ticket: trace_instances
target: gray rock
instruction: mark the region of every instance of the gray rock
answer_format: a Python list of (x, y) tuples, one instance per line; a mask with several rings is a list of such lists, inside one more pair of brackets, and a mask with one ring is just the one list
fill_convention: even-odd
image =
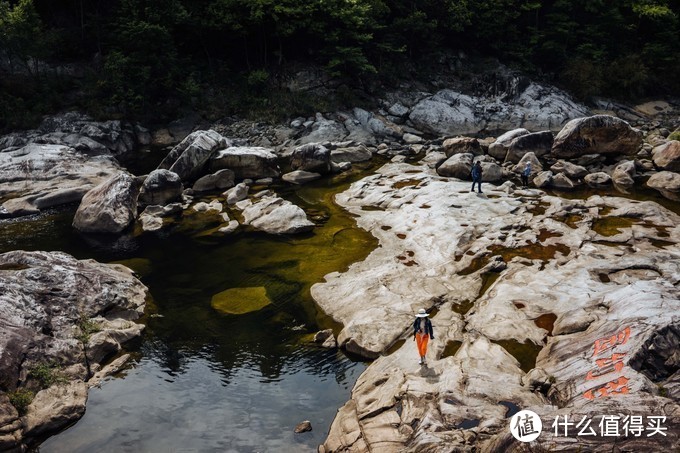
[(372, 157), (372, 152), (363, 145), (359, 145), (359, 146), (340, 148), (331, 151), (331, 160), (335, 163), (347, 162), (352, 163), (369, 161)]
[(505, 161), (515, 163), (519, 162), (524, 155), (529, 152), (533, 152), (536, 156), (540, 157), (549, 153), (553, 143), (553, 133), (548, 131), (539, 132), (520, 135), (512, 140), (508, 146), (508, 151), (506, 155)]
[(215, 171), (227, 168), (233, 171), (236, 179), (242, 179), (251, 178), (258, 179), (266, 177), (280, 177), (280, 170), (277, 157), (271, 149), (258, 147), (231, 147), (218, 152), (211, 158), (210, 165), (210, 170)]
[(308, 172), (300, 170), (297, 170), (283, 175), (282, 178), (284, 181), (295, 184), (302, 184), (313, 181), (320, 178), (322, 176), (317, 173)]
[(453, 177), (460, 179), (470, 179), (470, 174), (473, 162), (473, 154), (454, 154), (435, 169), (440, 176)]
[(488, 154), (500, 161), (505, 161), (508, 149), (511, 141), (520, 136), (529, 134), (530, 132), (526, 129), (522, 128), (518, 128), (509, 131), (503, 134), (492, 143), (489, 145)]
[(295, 234), (309, 231), (314, 228), (314, 224), (308, 220), (306, 215), (302, 209), (286, 200), (280, 198), (265, 195), (258, 202), (244, 208), (243, 210), (244, 224), (249, 225), (259, 230), (272, 234)]
[(676, 172), (680, 171), (680, 141), (675, 140), (667, 142), (667, 143), (656, 148), (652, 151), (654, 164), (660, 169), (663, 170)]
[(478, 139), (470, 137), (456, 137), (452, 138), (449, 138), (444, 141), (442, 145), (442, 149), (448, 158), (452, 155), (468, 153), (477, 156), (483, 154), (483, 151), (478, 140)]
[(311, 126), (310, 133), (300, 139), (298, 143), (301, 145), (312, 143), (320, 143), (326, 141), (341, 141), (348, 136), (348, 132), (343, 125), (335, 121), (324, 118), (322, 114), (318, 113), (316, 115), (316, 119)]
[(246, 183), (243, 182), (238, 184), (234, 187), (223, 194), (226, 198), (227, 204), (231, 206), (245, 199), (248, 195), (249, 187)]
[(553, 173), (550, 171), (540, 171), (533, 180), (534, 185), (538, 188), (543, 188), (551, 186), (553, 181)]
[(56, 385), (37, 393), (34, 399), (28, 408), (25, 422), (24, 437), (29, 438), (35, 438), (48, 433), (53, 433), (71, 424), (84, 415), (87, 398), (87, 385), (81, 380), (64, 385)]
[(503, 169), (501, 166), (494, 162), (482, 162), (481, 165), (483, 170), (482, 177), (482, 182), (492, 182), (494, 183), (502, 181), (505, 177)]
[(0, 153), (0, 199), (6, 199), (2, 206), (13, 216), (32, 214), (49, 207), (79, 201), (87, 190), (120, 172), (120, 167), (111, 156), (88, 157), (72, 148), (58, 145), (44, 145), (30, 144), (15, 151)]
[[(36, 383), (30, 379), (29, 371), (43, 363), (59, 363), (61, 377), (66, 380), (66, 384), (57, 384), (37, 393), (24, 418), (24, 442), (28, 443), (35, 436), (41, 438), (67, 426), (81, 416), (85, 408), (87, 386), (82, 381), (89, 379), (92, 369), (100, 366), (100, 362), (88, 362), (83, 352), (83, 342), (88, 340), (82, 329), (83, 321), (96, 326), (101, 320), (112, 333), (118, 328), (124, 330), (136, 326), (135, 332), (140, 333), (144, 325), (133, 323), (143, 314), (147, 293), (146, 287), (125, 266), (104, 264), (91, 260), (78, 260), (62, 252), (36, 252), (14, 251), (0, 254), (0, 288), (0, 317), (3, 321), (3, 327), (0, 331), (0, 372), (12, 390)], [(2, 429), (1, 437), (12, 430), (11, 414), (15, 413), (0, 390), (0, 418)], [(17, 431), (9, 447), (20, 448), (21, 431)]]
[(331, 163), (331, 151), (323, 145), (316, 143), (309, 143), (295, 148), (291, 156), (291, 169), (322, 174), (326, 174), (330, 173), (332, 168)]
[(612, 174), (612, 180), (615, 185), (626, 187), (632, 186), (634, 183), (634, 178), (636, 173), (635, 169), (635, 165), (633, 161), (623, 161), (616, 166)]
[(576, 180), (584, 178), (588, 174), (588, 170), (583, 167), (564, 160), (559, 160), (549, 168), (554, 174), (560, 173), (564, 174), (571, 179), (575, 179)]
[(590, 187), (597, 188), (606, 187), (612, 183), (611, 178), (607, 173), (603, 172), (598, 172), (589, 174), (584, 177), (584, 182)]
[(300, 433), (312, 431), (312, 426), (310, 421), (303, 421), (296, 426), (294, 430), (295, 433)]
[(164, 205), (180, 198), (184, 188), (180, 178), (176, 173), (163, 169), (156, 169), (149, 174), (142, 185), (138, 200), (139, 204), (143, 206), (150, 205)]
[(84, 196), (74, 216), (73, 226), (80, 231), (90, 233), (119, 233), (126, 229), (134, 220), (137, 215), (137, 199), (141, 185), (137, 179), (128, 173), (120, 172), (120, 173), (92, 189)]
[(572, 158), (590, 154), (635, 155), (642, 144), (642, 132), (631, 127), (626, 121), (607, 115), (596, 115), (570, 121), (558, 134), (555, 138), (551, 153), (557, 158)]
[[(560, 190), (569, 190), (574, 189), (577, 185), (577, 183), (562, 173), (553, 175), (551, 183), (551, 187)], [(537, 183), (536, 186), (540, 187)], [(535, 184), (537, 182), (534, 180)]]
[(531, 172), (530, 177), (542, 171), (543, 167), (541, 163), (533, 152), (528, 152), (520, 159), (519, 163), (512, 168), (512, 172), (519, 173), (523, 172), (525, 168), (527, 163), (531, 163)]
[[(205, 131), (197, 131), (190, 134), (171, 150), (158, 167), (158, 169), (167, 169), (177, 174), (182, 181), (194, 180), (201, 175), (210, 159), (216, 152), (229, 146), (229, 141), (218, 133), (212, 130)], [(229, 168), (225, 166), (215, 169)]]
[(669, 199), (680, 201), (680, 174), (667, 171), (662, 171), (651, 176), (645, 184), (649, 187), (659, 191), (663, 196)]
[(402, 137), (402, 139), (405, 143), (410, 144), (416, 144), (423, 143), (423, 138), (417, 135), (409, 133), (405, 133)]
[(197, 192), (205, 192), (215, 190), (222, 190), (230, 188), (234, 186), (235, 173), (229, 169), (222, 169), (212, 174), (201, 177), (193, 185), (192, 189)]

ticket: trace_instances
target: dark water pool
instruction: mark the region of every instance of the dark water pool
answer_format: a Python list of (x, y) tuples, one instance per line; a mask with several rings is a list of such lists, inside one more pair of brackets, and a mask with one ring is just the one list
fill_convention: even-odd
[[(331, 271), (342, 271), (354, 262), (362, 259), (378, 244), (370, 234), (357, 228), (353, 219), (332, 203), (332, 196), (366, 173), (358, 172), (297, 188), (282, 190), (283, 195), (314, 215), (319, 224), (313, 233), (297, 236), (273, 236), (247, 231), (228, 237), (205, 236), (198, 225), (163, 233), (115, 238), (80, 236), (70, 226), (74, 207), (19, 221), (3, 221), (0, 230), (0, 252), (17, 249), (65, 251), (79, 258), (93, 258), (103, 262), (120, 261), (135, 269), (154, 297), (147, 310), (145, 335), (132, 349), (136, 360), (120, 374), (91, 390), (85, 416), (71, 428), (46, 440), (39, 448), (41, 452), (143, 451), (147, 452), (232, 451), (313, 451), (324, 439), (337, 409), (347, 401), (352, 386), (366, 365), (352, 360), (336, 350), (324, 350), (310, 343), (314, 332), (335, 325), (315, 308), (308, 289)], [(266, 299), (265, 307), (239, 316), (218, 311), (210, 304), (214, 295), (236, 288), (254, 289)], [(294, 435), (295, 424), (310, 419), (313, 431)]]

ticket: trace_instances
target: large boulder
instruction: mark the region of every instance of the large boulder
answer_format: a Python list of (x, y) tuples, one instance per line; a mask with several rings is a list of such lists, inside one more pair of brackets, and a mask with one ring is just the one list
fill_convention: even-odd
[(460, 179), (470, 179), (470, 174), (473, 162), (473, 154), (454, 154), (435, 169), (440, 176), (452, 177)]
[(229, 147), (229, 141), (224, 137), (213, 130), (197, 131), (191, 133), (172, 149), (158, 167), (160, 169), (167, 169), (177, 174), (182, 181), (194, 180), (202, 174), (211, 156), (221, 149)]
[(16, 216), (34, 213), (46, 208), (80, 201), (89, 190), (114, 175), (120, 172), (120, 167), (110, 154), (94, 157), (89, 157), (69, 147), (58, 145), (46, 145), (30, 144), (18, 149), (0, 153), (0, 200), (5, 200), (0, 211), (0, 216)]
[(478, 139), (470, 137), (456, 137), (452, 138), (449, 138), (444, 141), (441, 148), (448, 158), (449, 157), (454, 154), (462, 154), (469, 153), (475, 155), (480, 155), (484, 153)]
[(635, 155), (642, 143), (642, 132), (632, 127), (625, 121), (609, 115), (597, 115), (589, 117), (581, 118), (570, 121), (555, 137), (551, 152), (556, 158), (572, 158), (590, 154)]
[(234, 187), (228, 190), (223, 194), (225, 197), (228, 205), (234, 205), (240, 201), (246, 199), (249, 191), (249, 187), (246, 183), (241, 182)]
[(674, 172), (662, 171), (651, 176), (646, 183), (646, 185), (660, 192), (665, 197), (673, 200), (680, 201), (680, 174)]
[(495, 183), (503, 180), (505, 176), (503, 169), (500, 165), (495, 162), (488, 162), (482, 161), (481, 164), (483, 172), (482, 175), (482, 182), (491, 182)]
[(526, 167), (527, 162), (531, 164), (531, 170), (530, 177), (542, 171), (543, 169), (542, 163), (540, 161), (533, 152), (529, 152), (523, 155), (518, 163), (513, 167), (512, 166), (512, 171), (516, 173), (522, 173)]
[(280, 176), (280, 170), (277, 157), (271, 149), (260, 147), (250, 147), (234, 146), (220, 151), (213, 156), (210, 161), (210, 170), (215, 171), (227, 168), (233, 171), (236, 179), (243, 179), (250, 178), (257, 179)]
[(291, 156), (291, 169), (324, 174), (330, 173), (332, 169), (331, 158), (331, 153), (329, 149), (322, 145), (317, 143), (309, 143), (295, 148)]
[(314, 228), (314, 223), (308, 220), (306, 214), (302, 209), (288, 201), (278, 197), (264, 196), (258, 202), (245, 207), (242, 213), (244, 218), (244, 224), (249, 225), (259, 230), (272, 234), (294, 234), (309, 231)]
[(511, 142), (516, 138), (520, 136), (529, 134), (530, 132), (526, 129), (522, 128), (518, 128), (508, 131), (500, 136), (492, 143), (489, 146), (488, 154), (500, 161), (505, 161), (506, 155)]
[(588, 174), (588, 170), (583, 167), (564, 160), (559, 160), (549, 168), (554, 174), (562, 173), (571, 179), (576, 179), (576, 180), (584, 178)]
[(540, 171), (533, 179), (533, 184), (538, 188), (543, 188), (551, 186), (553, 181), (553, 173), (550, 171)]
[(138, 200), (139, 204), (143, 206), (150, 205), (165, 205), (178, 199), (181, 195), (183, 191), (183, 185), (181, 180), (177, 174), (165, 169), (158, 169), (153, 171), (147, 176), (142, 185)]
[(80, 231), (88, 233), (119, 233), (126, 229), (134, 220), (137, 215), (137, 199), (141, 185), (138, 179), (126, 172), (121, 172), (91, 190), (84, 196), (74, 216), (73, 226)]
[(536, 156), (540, 157), (549, 153), (553, 143), (553, 134), (549, 131), (540, 132), (525, 134), (515, 137), (508, 146), (508, 150), (505, 159), (506, 162), (518, 163), (525, 154), (532, 151)]
[[(0, 317), (3, 326), (0, 330), (0, 374), (3, 378), (3, 386), (0, 390), (0, 421), (12, 421), (3, 415), (15, 412), (3, 391), (32, 391), (36, 394), (23, 419), (23, 424), (1, 423), (0, 443), (7, 441), (6, 434), (15, 431), (13, 441), (2, 447), (24, 451), (21, 447), (21, 436), (27, 444), (32, 440), (40, 439), (71, 424), (84, 413), (87, 385), (82, 382), (90, 379), (108, 357), (101, 357), (96, 361), (89, 360), (84, 352), (89, 346), (91, 332), (97, 330), (110, 333), (121, 332), (119, 339), (131, 339), (127, 333), (134, 330), (139, 336), (144, 326), (135, 322), (143, 313), (148, 290), (134, 275), (132, 271), (124, 266), (99, 263), (93, 260), (78, 260), (62, 252), (38, 252), (12, 251), (0, 255)], [(58, 383), (42, 380), (30, 371), (40, 368), (45, 369), (48, 364), (60, 364), (51, 370)]]
[(653, 149), (653, 161), (656, 166), (657, 167), (662, 170), (673, 171), (675, 172), (680, 171), (680, 141), (672, 140)]

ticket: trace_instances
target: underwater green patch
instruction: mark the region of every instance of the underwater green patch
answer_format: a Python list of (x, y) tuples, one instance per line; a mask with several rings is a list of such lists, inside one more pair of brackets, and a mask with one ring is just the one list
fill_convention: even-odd
[(245, 288), (233, 288), (226, 290), (214, 295), (211, 300), (211, 306), (216, 310), (225, 314), (230, 314), (239, 315), (257, 311), (271, 304), (264, 287), (247, 287)]

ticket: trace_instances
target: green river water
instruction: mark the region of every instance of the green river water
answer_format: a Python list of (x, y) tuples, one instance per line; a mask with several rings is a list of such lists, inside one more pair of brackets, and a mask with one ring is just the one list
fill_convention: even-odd
[[(277, 192), (305, 209), (319, 223), (312, 233), (293, 236), (275, 236), (254, 232), (241, 232), (224, 238), (201, 234), (215, 225), (189, 222), (159, 234), (132, 235), (116, 238), (81, 236), (70, 226), (75, 207), (45, 213), (35, 218), (1, 222), (0, 252), (11, 250), (61, 250), (80, 258), (93, 258), (102, 262), (121, 261), (135, 270), (149, 289), (154, 301), (147, 308), (145, 335), (131, 349), (136, 359), (118, 376), (91, 390), (85, 416), (67, 430), (46, 440), (39, 448), (41, 452), (97, 452), (312, 451), (324, 440), (337, 409), (346, 402), (353, 384), (366, 365), (335, 350), (324, 350), (310, 343), (311, 336), (321, 328), (339, 327), (317, 310), (308, 289), (330, 272), (341, 271), (367, 256), (378, 243), (369, 233), (357, 228), (352, 217), (334, 204), (331, 197), (365, 174), (368, 168), (356, 168), (352, 172), (299, 187), (275, 188)], [(255, 288), (271, 302), (263, 308), (243, 315), (224, 314), (210, 306), (213, 295), (234, 288)], [(304, 420), (311, 420), (313, 432), (293, 434), (294, 426)]]

